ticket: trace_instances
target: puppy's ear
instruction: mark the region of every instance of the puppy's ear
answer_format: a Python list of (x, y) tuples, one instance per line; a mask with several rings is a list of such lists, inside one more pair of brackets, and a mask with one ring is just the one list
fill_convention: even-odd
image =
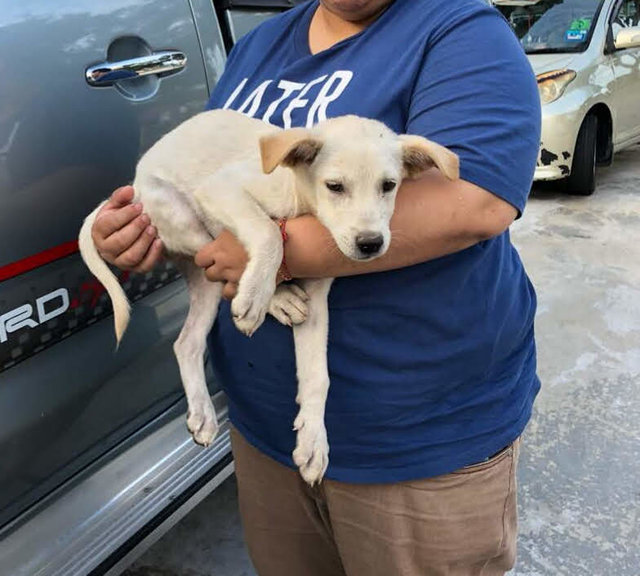
[(322, 147), (322, 142), (310, 131), (301, 127), (285, 130), (260, 138), (260, 147), (263, 172), (269, 174), (279, 165), (292, 167), (300, 163), (311, 164)]
[(416, 178), (429, 169), (435, 166), (450, 180), (455, 180), (459, 178), (459, 159), (457, 155), (446, 148), (434, 142), (428, 140), (420, 136), (412, 135), (400, 135), (399, 137), (402, 144), (403, 152), (403, 163), (405, 171), (405, 177), (410, 178)]

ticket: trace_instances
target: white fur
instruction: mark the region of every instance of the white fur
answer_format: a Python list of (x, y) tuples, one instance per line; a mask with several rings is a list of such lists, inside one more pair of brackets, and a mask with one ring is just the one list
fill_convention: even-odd
[[(327, 469), (329, 448), (324, 423), (324, 413), (329, 384), (326, 353), (328, 326), (327, 298), (332, 279), (304, 280), (299, 285), (275, 285), (283, 253), (281, 234), (273, 219), (312, 213), (329, 229), (339, 249), (351, 259), (366, 260), (386, 252), (391, 236), (389, 228), (397, 188), (383, 194), (381, 188), (383, 180), (399, 183), (406, 176), (415, 176), (436, 164), (450, 179), (458, 176), (457, 157), (442, 147), (418, 137), (398, 136), (379, 122), (350, 116), (328, 120), (311, 130), (295, 129), (284, 131), (234, 112), (221, 110), (202, 113), (180, 125), (154, 145), (139, 162), (134, 183), (136, 200), (142, 202), (170, 257), (179, 265), (188, 285), (190, 297), (189, 314), (174, 347), (189, 407), (187, 424), (197, 443), (209, 445), (217, 432), (216, 414), (206, 387), (203, 364), (206, 337), (214, 321), (221, 296), (221, 285), (208, 282), (192, 260), (196, 252), (226, 227), (243, 243), (250, 258), (232, 303), (233, 320), (240, 331), (250, 336), (262, 323), (267, 312), (294, 328), (300, 410), (296, 419), (297, 443), (293, 456), (305, 480), (311, 484), (319, 482)], [(90, 233), (99, 207), (86, 218), (79, 236), (80, 252), (90, 270), (103, 283), (113, 303), (117, 341), (121, 339), (129, 320), (129, 305), (125, 294), (94, 246)], [(377, 253), (363, 253), (355, 238), (364, 233), (382, 236), (382, 245)], [(345, 191), (338, 193), (328, 190), (327, 183), (341, 183)]]

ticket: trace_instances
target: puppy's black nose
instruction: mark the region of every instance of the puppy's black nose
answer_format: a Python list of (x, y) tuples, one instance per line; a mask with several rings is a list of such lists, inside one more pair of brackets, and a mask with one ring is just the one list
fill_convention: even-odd
[(356, 244), (361, 253), (367, 255), (373, 255), (379, 252), (384, 242), (382, 235), (376, 232), (362, 232), (356, 236)]

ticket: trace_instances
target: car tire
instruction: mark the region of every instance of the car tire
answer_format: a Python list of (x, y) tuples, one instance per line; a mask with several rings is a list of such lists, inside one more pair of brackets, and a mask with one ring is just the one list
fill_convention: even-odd
[(588, 115), (584, 120), (579, 131), (576, 143), (571, 173), (566, 182), (566, 188), (568, 193), (573, 195), (590, 196), (595, 191), (596, 177), (597, 149), (597, 142), (598, 120), (595, 115)]

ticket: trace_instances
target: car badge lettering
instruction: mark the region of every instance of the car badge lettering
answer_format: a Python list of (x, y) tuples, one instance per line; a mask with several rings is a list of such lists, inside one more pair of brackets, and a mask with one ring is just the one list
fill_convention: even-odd
[[(64, 288), (60, 288), (37, 299), (36, 301), (39, 323), (41, 324), (64, 313), (69, 307), (69, 296), (68, 291)], [(46, 310), (45, 305), (56, 300), (59, 299), (57, 305), (54, 303), (53, 307), (49, 307), (48, 311)]]
[(66, 312), (69, 308), (69, 295), (67, 289), (61, 288), (44, 295), (36, 299), (37, 320), (32, 318), (33, 312), (33, 306), (30, 304), (25, 304), (0, 315), (0, 343), (5, 343), (8, 339), (8, 335), (24, 328), (35, 328), (44, 323)]

